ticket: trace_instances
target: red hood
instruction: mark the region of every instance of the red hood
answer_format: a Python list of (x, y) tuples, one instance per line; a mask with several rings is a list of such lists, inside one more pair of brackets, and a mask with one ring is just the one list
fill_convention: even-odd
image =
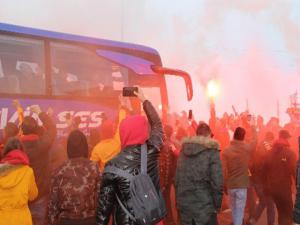
[(143, 116), (139, 115), (133, 115), (135, 116), (130, 116), (126, 118), (121, 122), (120, 127), (120, 137), (122, 149), (123, 148), (127, 146), (139, 144), (144, 144), (148, 138), (149, 132), (148, 127), (148, 123), (147, 119)]
[(39, 136), (35, 134), (31, 134), (27, 135), (23, 135), (19, 137), (20, 141), (24, 142), (29, 141), (35, 141), (39, 139)]
[(23, 165), (29, 165), (29, 160), (27, 156), (23, 151), (16, 149), (11, 151), (7, 154), (4, 157), (1, 161), (0, 163), (6, 163), (16, 165), (22, 164)]

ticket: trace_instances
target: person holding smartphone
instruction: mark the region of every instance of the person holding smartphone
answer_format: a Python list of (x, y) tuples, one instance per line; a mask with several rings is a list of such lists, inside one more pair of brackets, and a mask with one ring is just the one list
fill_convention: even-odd
[[(138, 91), (134, 93), (140, 101), (146, 114), (147, 118), (141, 115), (135, 115), (129, 116), (121, 122), (120, 127), (121, 152), (106, 164), (106, 167), (114, 167), (134, 176), (139, 173), (141, 166), (141, 146), (146, 143), (147, 149), (147, 173), (151, 179), (157, 192), (160, 192), (159, 171), (159, 166), (158, 159), (161, 146), (162, 148), (164, 134), (162, 124), (158, 114), (150, 101), (146, 99), (141, 89), (138, 89)], [(121, 176), (104, 170), (98, 201), (96, 220), (96, 225), (107, 225), (111, 216), (112, 216), (115, 225), (127, 224), (128, 225), (137, 225), (138, 223), (133, 220), (120, 205), (119, 200), (129, 213), (133, 213), (133, 208), (130, 204), (132, 199), (130, 193), (130, 180)]]

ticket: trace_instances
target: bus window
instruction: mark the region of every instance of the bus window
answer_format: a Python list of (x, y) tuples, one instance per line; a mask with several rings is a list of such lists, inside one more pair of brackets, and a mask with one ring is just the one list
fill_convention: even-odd
[(41, 41), (24, 38), (14, 37), (6, 35), (0, 35), (0, 66), (1, 70), (0, 83), (0, 93), (17, 94), (33, 94), (37, 95), (46, 93), (45, 92), (44, 53), (43, 41)]
[(54, 95), (93, 96), (97, 97), (101, 96), (104, 97), (111, 96), (118, 91), (121, 91), (123, 87), (128, 84), (128, 70), (124, 67), (115, 64), (105, 59), (98, 56), (93, 52), (80, 46), (57, 43), (51, 43), (52, 80), (53, 93)]

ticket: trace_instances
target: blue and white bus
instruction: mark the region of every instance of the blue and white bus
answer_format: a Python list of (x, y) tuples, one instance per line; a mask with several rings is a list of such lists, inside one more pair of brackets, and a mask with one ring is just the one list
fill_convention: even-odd
[(29, 114), (28, 105), (37, 104), (45, 111), (50, 106), (53, 110), (53, 115), (59, 132), (67, 128), (66, 115), (81, 116), (80, 128), (84, 130), (98, 127), (101, 123), (103, 113), (112, 118), (116, 117), (118, 104), (117, 97), (124, 86), (140, 86), (146, 94), (150, 95), (156, 107), (161, 106), (163, 119), (166, 115), (168, 104), (168, 98), (164, 74), (174, 75), (183, 77), (186, 85), (188, 101), (192, 99), (193, 91), (190, 77), (186, 72), (162, 67), (160, 55), (155, 49), (139, 45), (68, 34), (0, 23), (0, 132), (8, 122), (15, 122), (18, 117), (11, 103), (13, 99), (19, 99), (25, 111), (25, 115)]

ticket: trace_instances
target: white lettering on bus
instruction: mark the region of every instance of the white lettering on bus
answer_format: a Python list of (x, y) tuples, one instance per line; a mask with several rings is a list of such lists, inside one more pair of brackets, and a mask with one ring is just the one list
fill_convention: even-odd
[(6, 126), (8, 114), (8, 108), (2, 108), (1, 112), (0, 129), (4, 129), (5, 125)]
[[(63, 111), (57, 114), (58, 121), (56, 125), (57, 129), (64, 129), (68, 127), (68, 125), (66, 121), (66, 116), (69, 112), (71, 116), (72, 117), (79, 116), (81, 119), (81, 124), (80, 122), (79, 128), (95, 128), (100, 126), (102, 122), (102, 117), (101, 119), (102, 112), (98, 111), (94, 112), (88, 111), (80, 111), (75, 113), (74, 111)], [(9, 117), (9, 109), (7, 108), (2, 108), (0, 111), (0, 129), (4, 129), (5, 125), (6, 126), (7, 122), (11, 122), (16, 123), (18, 122), (18, 114), (16, 111)], [(40, 120), (36, 114), (32, 114), (33, 118), (37, 119), (39, 124), (41, 125), (42, 124)], [(31, 114), (28, 108), (24, 112), (24, 116), (28, 116), (31, 115)]]
[[(14, 112), (10, 119), (9, 118), (8, 122), (12, 122), (13, 123), (17, 122), (18, 118), (18, 113), (16, 112), (18, 111)], [(7, 120), (6, 119), (6, 121), (7, 121)]]
[(81, 123), (79, 124), (79, 128), (86, 128), (87, 126), (87, 122), (86, 124), (88, 117), (89, 119), (90, 113), (89, 111), (79, 111), (81, 112), (77, 112), (74, 116), (74, 117), (78, 117), (77, 116), (81, 118)]
[[(75, 117), (78, 116), (81, 118), (81, 122), (79, 126), (79, 128), (87, 128), (85, 127), (94, 128), (100, 126), (102, 121), (101, 114), (102, 116), (102, 112), (99, 112), (99, 111), (91, 113), (90, 111), (80, 111), (75, 113), (74, 111), (62, 111), (64, 112), (60, 112), (57, 116), (59, 121), (60, 122), (56, 125), (58, 129), (64, 129), (68, 127), (68, 125), (66, 122), (66, 116), (69, 112), (70, 114), (70, 115)], [(90, 119), (90, 121), (87, 120)]]
[(102, 122), (102, 117), (101, 119), (102, 112), (93, 112), (91, 115), (91, 121), (94, 123), (89, 123), (89, 127), (92, 128), (94, 128), (100, 126)]
[(59, 123), (56, 124), (57, 129), (64, 129), (68, 127), (68, 124), (66, 122), (66, 116), (68, 113), (72, 116), (71, 117), (74, 115), (74, 111), (65, 111), (61, 112), (57, 115)]
[[(4, 129), (5, 125), (6, 127), (7, 122), (11, 122), (14, 123), (18, 122), (18, 113), (16, 110), (9, 119), (8, 117), (8, 108), (2, 108), (0, 112), (0, 129)], [(33, 114), (32, 117), (37, 120), (39, 125), (41, 125), (42, 124), (37, 114)], [(31, 115), (31, 114), (28, 108), (27, 110), (24, 111), (24, 116), (27, 116)]]

